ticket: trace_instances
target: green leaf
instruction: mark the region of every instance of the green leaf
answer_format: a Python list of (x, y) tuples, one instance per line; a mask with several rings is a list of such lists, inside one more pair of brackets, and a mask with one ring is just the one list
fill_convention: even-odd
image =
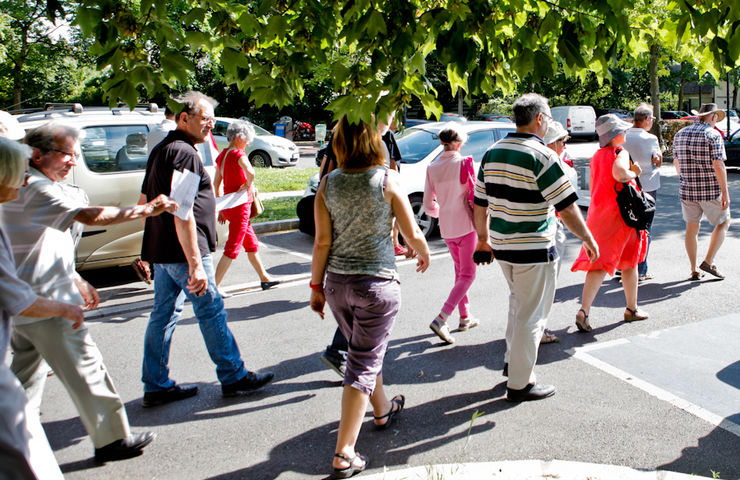
[(102, 13), (98, 8), (80, 7), (77, 10), (76, 22), (80, 27), (83, 35), (90, 36), (94, 34), (102, 20)]
[(366, 31), (367, 35), (371, 37), (375, 37), (379, 35), (386, 35), (387, 32), (385, 20), (382, 14), (374, 9), (369, 12), (369, 17), (367, 21), (366, 27)]
[(190, 25), (194, 23), (201, 23), (205, 21), (206, 14), (206, 10), (202, 8), (193, 8), (182, 18), (182, 22), (186, 25)]
[(161, 54), (161, 63), (164, 76), (180, 82), (186, 82), (188, 73), (189, 72), (194, 70), (194, 64), (179, 52), (173, 51)]

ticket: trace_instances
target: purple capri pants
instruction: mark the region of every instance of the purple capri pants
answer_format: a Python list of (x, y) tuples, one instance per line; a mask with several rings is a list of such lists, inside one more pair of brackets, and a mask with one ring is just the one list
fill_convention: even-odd
[(396, 280), (392, 280), (366, 275), (347, 275), (328, 272), (325, 284), (325, 297), (342, 333), (349, 344), (345, 376), (342, 383), (369, 395), (373, 393), (376, 383), (376, 378), (381, 372), (391, 330), (400, 306), (400, 283)]

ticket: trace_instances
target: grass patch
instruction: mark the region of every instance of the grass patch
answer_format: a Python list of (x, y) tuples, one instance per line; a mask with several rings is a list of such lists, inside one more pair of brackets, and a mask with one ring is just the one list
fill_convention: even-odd
[(256, 168), (256, 173), (255, 184), (260, 192), (276, 192), (305, 190), (309, 178), (319, 171), (318, 167), (308, 168)]
[(280, 220), (297, 219), (296, 208), (298, 201), (303, 197), (297, 196), (293, 197), (281, 197), (267, 200), (263, 200), (263, 202), (265, 209), (263, 213), (252, 221), (253, 224)]

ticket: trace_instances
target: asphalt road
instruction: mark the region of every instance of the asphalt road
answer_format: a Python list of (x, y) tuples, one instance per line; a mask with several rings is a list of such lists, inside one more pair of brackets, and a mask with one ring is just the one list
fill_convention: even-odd
[[(456, 345), (442, 346), (427, 326), (440, 309), (452, 284), (452, 263), (438, 237), (431, 242), (436, 254), (427, 273), (417, 274), (409, 261), (399, 265), (404, 302), (392, 335), (384, 370), (389, 395), (406, 394), (406, 409), (390, 431), (374, 432), (368, 415), (356, 447), (371, 458), (371, 473), (432, 464), (535, 459), (555, 459), (677, 471), (712, 477), (712, 470), (725, 479), (740, 479), (740, 295), (736, 294), (740, 275), (740, 241), (736, 219), (715, 262), (728, 278), (723, 281), (688, 282), (689, 270), (683, 247), (683, 227), (672, 165), (662, 167), (664, 185), (659, 193), (650, 262), (655, 279), (640, 286), (640, 305), (651, 314), (647, 322), (621, 323), (625, 297), (617, 280), (606, 280), (591, 311), (592, 334), (579, 334), (573, 326), (585, 274), (568, 271), (580, 245), (570, 236), (549, 325), (562, 342), (541, 347), (536, 371), (539, 380), (556, 385), (558, 394), (544, 401), (515, 405), (505, 401), (505, 378), (501, 376), (508, 291), (498, 265), (481, 267), (470, 293), (472, 313), (482, 320), (480, 327), (456, 335)], [(133, 430), (155, 429), (159, 436), (140, 458), (98, 466), (92, 459), (92, 445), (56, 376), (49, 379), (42, 408), (42, 420), (66, 478), (265, 479), (322, 478), (329, 473), (339, 415), (341, 390), (338, 377), (317, 359), (336, 328), (330, 314), (323, 322), (308, 307), (311, 238), (295, 231), (261, 236), (261, 255), (271, 274), (288, 280), (278, 288), (266, 292), (253, 288), (258, 280), (242, 254), (225, 279), (228, 286), (243, 285), (242, 293), (226, 300), (230, 324), (249, 369), (275, 372), (275, 382), (262, 391), (243, 398), (222, 400), (213, 365), (206, 352), (197, 324), (188, 306), (174, 336), (170, 362), (172, 379), (200, 386), (198, 397), (154, 409), (141, 409), (140, 363), (147, 311), (114, 314), (90, 319), (89, 326), (126, 406)], [(97, 274), (107, 305), (126, 305), (131, 298), (145, 299), (152, 294), (143, 283), (119, 278), (119, 271)], [(730, 174), (731, 197), (740, 199), (740, 176)], [(698, 251), (706, 250), (710, 228), (704, 224)], [(732, 205), (733, 218), (740, 219), (740, 200)]]

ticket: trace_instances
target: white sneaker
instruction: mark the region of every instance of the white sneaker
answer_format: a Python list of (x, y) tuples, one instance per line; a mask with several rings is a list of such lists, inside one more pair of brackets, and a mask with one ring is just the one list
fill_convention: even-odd
[(455, 342), (454, 338), (450, 334), (449, 327), (445, 324), (439, 324), (439, 316), (430, 324), (430, 328), (434, 333), (438, 335), (440, 339), (449, 344), (453, 344)]
[(471, 316), (463, 318), (461, 316), (458, 331), (465, 331), (478, 326), (480, 323), (478, 319)]

